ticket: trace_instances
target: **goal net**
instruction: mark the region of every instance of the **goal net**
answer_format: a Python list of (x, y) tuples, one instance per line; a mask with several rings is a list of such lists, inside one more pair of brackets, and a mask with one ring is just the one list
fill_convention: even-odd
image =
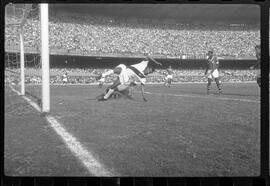
[[(43, 52), (44, 44), (44, 38), (42, 35), (42, 20), (41, 22), (42, 14), (42, 5), (38, 4), (7, 4), (5, 8), (5, 89), (9, 88), (20, 95), (28, 97), (39, 105), (42, 111), (47, 112), (49, 111), (48, 103), (45, 103), (47, 108), (44, 108), (44, 97), (45, 95), (48, 102), (49, 97), (44, 91), (44, 77), (42, 76), (44, 72), (42, 61), (44, 61), (44, 53), (48, 56), (48, 52)], [(47, 60), (47, 68), (49, 62), (46, 56)], [(47, 46), (49, 41), (45, 41)], [(49, 90), (49, 85), (45, 86)], [(48, 24), (48, 18), (47, 20), (47, 26)], [(48, 39), (48, 35), (45, 40)]]

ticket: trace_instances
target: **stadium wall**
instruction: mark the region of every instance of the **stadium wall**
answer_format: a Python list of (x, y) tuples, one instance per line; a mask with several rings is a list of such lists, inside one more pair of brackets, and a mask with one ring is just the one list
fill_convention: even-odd
[[(95, 57), (73, 56), (61, 56), (51, 55), (50, 57), (51, 63), (51, 67), (66, 68), (104, 68), (108, 69), (109, 68), (113, 68), (120, 64), (131, 65), (140, 62), (144, 58), (129, 58), (107, 57)], [(206, 65), (207, 61), (206, 60), (196, 59), (197, 60), (191, 59), (186, 60), (182, 59), (161, 59), (155, 58), (163, 64), (163, 68), (167, 68), (168, 66), (172, 66), (172, 68), (179, 69), (204, 69)], [(247, 69), (251, 66), (257, 61), (254, 60), (220, 60), (220, 68), (225, 69)]]

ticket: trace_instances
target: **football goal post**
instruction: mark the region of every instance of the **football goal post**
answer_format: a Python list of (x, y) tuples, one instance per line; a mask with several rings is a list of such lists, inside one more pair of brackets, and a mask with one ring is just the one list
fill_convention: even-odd
[(14, 91), (15, 90), (20, 93), (20, 95), (29, 97), (33, 101), (35, 101), (39, 105), (42, 112), (46, 113), (50, 111), (50, 85), (49, 62), (49, 23), (48, 4), (7, 4), (5, 7), (5, 86), (6, 89), (10, 85)]

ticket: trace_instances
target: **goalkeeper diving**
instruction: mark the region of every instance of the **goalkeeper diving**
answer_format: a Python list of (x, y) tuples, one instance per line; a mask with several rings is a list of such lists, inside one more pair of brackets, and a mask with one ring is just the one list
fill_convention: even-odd
[(100, 101), (105, 101), (109, 99), (110, 97), (116, 93), (120, 93), (120, 95), (127, 96), (130, 94), (130, 88), (136, 86), (138, 81), (140, 84), (140, 88), (142, 97), (144, 101), (148, 101), (147, 100), (145, 96), (144, 89), (146, 81), (146, 76), (149, 74), (153, 73), (156, 69), (157, 68), (162, 66), (162, 64), (158, 62), (150, 56), (146, 56), (144, 60), (139, 63), (133, 65), (127, 66), (123, 64), (120, 64), (113, 69), (106, 72), (102, 74), (96, 78), (99, 82), (104, 82), (106, 77), (113, 74), (117, 75), (117, 78), (110, 87), (106, 89), (105, 93), (98, 97), (99, 102)]

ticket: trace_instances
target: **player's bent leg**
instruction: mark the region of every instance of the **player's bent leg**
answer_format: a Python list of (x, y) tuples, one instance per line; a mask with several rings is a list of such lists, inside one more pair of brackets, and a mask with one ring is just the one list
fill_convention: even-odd
[(170, 77), (168, 80), (168, 86), (169, 88), (172, 82), (172, 79)]
[(119, 84), (121, 85), (119, 85), (116, 87), (119, 92), (121, 92), (127, 90), (129, 86), (127, 85)]
[(210, 78), (208, 78), (207, 89), (207, 94), (211, 93), (210, 92), (211, 85), (212, 79)]
[(260, 88), (261, 86), (261, 77), (257, 77), (257, 83)]
[(110, 98), (111, 97), (116, 98), (114, 99), (119, 98), (122, 96), (127, 97), (128, 97), (129, 93), (129, 86), (125, 85), (121, 85), (120, 82), (115, 82), (112, 86), (106, 89), (106, 93), (103, 98), (102, 100), (106, 100)]
[(110, 97), (115, 98), (113, 99), (124, 98), (130, 98), (129, 93), (130, 95), (129, 87), (124, 85), (119, 85), (114, 91), (111, 95)]
[(103, 99), (100, 100), (108, 100), (106, 99), (110, 98), (110, 96), (115, 92), (113, 91), (117, 90), (117, 86), (120, 85), (120, 82), (121, 81), (117, 80), (112, 84), (114, 85), (112, 85), (108, 88), (106, 89), (106, 93), (103, 98)]
[(217, 78), (219, 77), (215, 78), (215, 81), (218, 89), (218, 93), (221, 94), (222, 92), (221, 84), (219, 78)]
[(166, 82), (167, 84), (166, 79), (163, 85), (164, 86), (166, 86)]
[(166, 87), (167, 85), (167, 77), (165, 77), (165, 80), (163, 85)]
[(129, 96), (129, 86), (127, 85), (118, 85), (117, 87), (117, 91), (120, 92), (123, 97), (128, 98)]

